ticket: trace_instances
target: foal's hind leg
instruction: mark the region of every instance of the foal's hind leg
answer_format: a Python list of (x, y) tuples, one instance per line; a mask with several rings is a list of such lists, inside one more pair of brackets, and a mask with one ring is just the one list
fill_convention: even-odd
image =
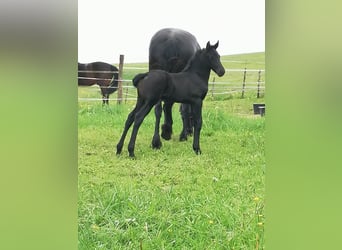
[(154, 105), (156, 103), (145, 102), (143, 106), (141, 108), (136, 114), (135, 116), (133, 128), (132, 133), (128, 147), (129, 155), (131, 157), (135, 157), (134, 151), (137, 134), (141, 124), (146, 116), (150, 111)]
[(162, 144), (161, 142), (159, 133), (160, 121), (162, 113), (162, 109), (161, 105), (157, 105), (159, 104), (155, 105), (155, 117), (156, 119), (155, 124), (155, 128), (154, 135), (152, 139), (152, 148), (157, 149), (161, 148)]
[(142, 103), (139, 98), (137, 102), (137, 103), (134, 109), (129, 114), (125, 123), (125, 125), (124, 130), (120, 139), (117, 145), (117, 155), (121, 153), (122, 151), (123, 146), (125, 138), (129, 129), (133, 123), (135, 118), (135, 116), (137, 112), (140, 108), (142, 104)]

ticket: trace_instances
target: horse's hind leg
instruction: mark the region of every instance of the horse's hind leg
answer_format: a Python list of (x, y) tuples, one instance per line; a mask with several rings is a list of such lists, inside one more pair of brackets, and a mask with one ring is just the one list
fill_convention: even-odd
[(173, 103), (169, 103), (165, 102), (163, 108), (165, 117), (164, 118), (164, 123), (162, 127), (162, 131), (161, 135), (165, 140), (169, 140), (171, 139), (172, 131), (172, 126), (173, 122), (172, 117), (172, 107)]
[(134, 125), (133, 128), (132, 133), (128, 147), (129, 155), (131, 158), (135, 157), (134, 151), (137, 134), (141, 124), (146, 116), (150, 111), (154, 105), (154, 103), (146, 102), (144, 104), (138, 112), (136, 113), (134, 121)]
[(138, 99), (137, 103), (134, 109), (129, 114), (126, 120), (124, 130), (120, 139), (117, 145), (117, 151), (116, 153), (117, 155), (121, 153), (122, 151), (123, 146), (125, 138), (129, 129), (133, 123), (135, 118), (135, 116), (137, 112), (140, 108), (142, 104), (140, 100)]
[(192, 134), (193, 127), (192, 118), (191, 105), (187, 104), (181, 104), (180, 109), (181, 114), (183, 123), (183, 127), (182, 131), (180, 135), (180, 141), (184, 141), (187, 140), (187, 136)]
[(155, 115), (156, 119), (155, 124), (155, 128), (154, 135), (152, 141), (152, 148), (157, 149), (161, 148), (162, 144), (161, 142), (159, 133), (160, 121), (162, 113), (162, 109), (161, 105), (157, 105), (159, 104), (155, 105)]

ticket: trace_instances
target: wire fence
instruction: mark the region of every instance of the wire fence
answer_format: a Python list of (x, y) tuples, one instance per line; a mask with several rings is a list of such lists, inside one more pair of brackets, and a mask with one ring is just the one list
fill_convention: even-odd
[[(265, 69), (249, 69), (245, 68), (241, 69), (231, 68), (225, 68), (226, 72), (223, 78), (219, 78), (213, 74), (209, 80), (208, 85), (208, 91), (207, 96), (211, 96), (213, 98), (221, 98), (237, 96), (243, 98), (247, 95), (245, 94), (254, 95), (258, 98), (265, 96)], [(132, 83), (132, 78), (138, 73), (149, 71), (147, 67), (139, 67), (123, 66), (123, 59), (119, 69), (118, 87), (107, 87), (110, 88), (118, 88), (118, 91), (112, 94), (109, 99), (111, 101), (117, 101), (118, 103), (125, 102), (132, 100), (136, 100), (137, 96), (137, 92)], [(102, 100), (99, 94), (100, 90), (97, 84), (89, 87), (79, 87), (79, 95), (78, 100), (89, 102)], [(256, 62), (259, 63), (265, 65), (261, 62)]]

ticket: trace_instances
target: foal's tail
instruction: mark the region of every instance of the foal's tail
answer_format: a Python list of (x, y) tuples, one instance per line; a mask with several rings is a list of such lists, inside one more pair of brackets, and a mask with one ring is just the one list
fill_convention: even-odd
[(148, 75), (148, 71), (147, 73), (142, 73), (138, 74), (134, 77), (132, 81), (133, 81), (133, 85), (137, 88), (139, 82)]

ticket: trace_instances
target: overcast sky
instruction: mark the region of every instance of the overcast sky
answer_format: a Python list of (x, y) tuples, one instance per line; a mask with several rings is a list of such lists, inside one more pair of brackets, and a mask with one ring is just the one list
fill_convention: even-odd
[(201, 47), (204, 47), (207, 41), (215, 42), (219, 39), (220, 43), (218, 50), (221, 55), (229, 55), (234, 54), (265, 51), (265, 7), (264, 0), (174, 0), (168, 1), (158, 0), (78, 0), (78, 61), (84, 63), (95, 61), (101, 61), (118, 64), (120, 54), (125, 54), (125, 62), (147, 62), (149, 42), (154, 33), (163, 28), (170, 27), (185, 29), (195, 35)]

